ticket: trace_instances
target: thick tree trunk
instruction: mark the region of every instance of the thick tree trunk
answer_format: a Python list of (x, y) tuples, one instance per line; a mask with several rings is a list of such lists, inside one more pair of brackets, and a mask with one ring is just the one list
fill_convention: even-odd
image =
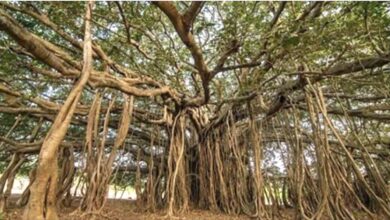
[(84, 86), (87, 82), (92, 69), (92, 46), (90, 28), (91, 13), (93, 4), (91, 0), (86, 4), (85, 29), (85, 33), (83, 57), (83, 67), (81, 77), (70, 93), (64, 104), (61, 108), (55, 120), (42, 145), (39, 156), (39, 160), (36, 173), (36, 178), (34, 182), (31, 186), (31, 193), (29, 201), (24, 214), (24, 220), (42, 220), (47, 219), (54, 220), (58, 219), (56, 209), (56, 190), (58, 172), (57, 155), (59, 146), (65, 136), (66, 133), (77, 104), (81, 96)]

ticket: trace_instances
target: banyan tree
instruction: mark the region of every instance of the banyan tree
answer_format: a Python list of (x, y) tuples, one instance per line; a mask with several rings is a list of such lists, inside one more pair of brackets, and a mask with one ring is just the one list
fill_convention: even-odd
[[(106, 203), (111, 184), (123, 184), (133, 187), (137, 195), (136, 206), (138, 211), (165, 213), (165, 217), (183, 216), (193, 208), (262, 219), (280, 219), (283, 211), (292, 209), (294, 219), (362, 219), (390, 219), (390, 4), (386, 2), (129, 2), (13, 2), (0, 2), (0, 209), (5, 213), (12, 205), (23, 209), (23, 220), (58, 220), (59, 212), (77, 199), (77, 204), (72, 214), (87, 217), (101, 212)], [(11, 202), (11, 194), (15, 179), (20, 175), (29, 177), (29, 184), (15, 201)]]

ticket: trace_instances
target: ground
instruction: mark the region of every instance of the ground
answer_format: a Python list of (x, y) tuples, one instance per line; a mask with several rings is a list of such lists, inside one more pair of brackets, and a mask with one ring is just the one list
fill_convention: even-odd
[[(101, 215), (95, 215), (93, 219), (91, 215), (81, 218), (79, 213), (73, 212), (75, 207), (60, 210), (60, 220), (75, 220), (84, 219), (105, 220), (110, 219), (117, 220), (121, 220), (164, 219), (165, 213), (161, 211), (156, 213), (146, 213), (138, 212), (136, 206), (135, 201), (122, 199), (109, 199)], [(251, 219), (248, 217), (243, 215), (237, 216), (233, 216), (221, 213), (217, 213), (203, 210), (194, 209), (174, 219), (195, 219), (214, 220), (218, 220)], [(21, 220), (21, 215), (23, 210), (19, 208), (10, 208), (8, 212), (4, 216), (6, 220)], [(292, 215), (283, 214), (283, 217), (277, 219), (292, 219), (288, 217)], [(76, 206), (77, 204), (77, 200), (73, 205)], [(285, 213), (291, 213), (290, 211)]]
[[(74, 211), (78, 204), (76, 200), (72, 205), (73, 207), (60, 210), (60, 220), (105, 220), (109, 219), (116, 220), (148, 220), (167, 219), (164, 212), (160, 211), (156, 213), (146, 213), (137, 211), (137, 207), (134, 200), (118, 199), (109, 199), (107, 202), (105, 207), (101, 214), (97, 215), (83, 215)], [(250, 217), (243, 215), (235, 216), (203, 210), (193, 209), (184, 214), (170, 219), (185, 219), (208, 220), (240, 220), (251, 219)], [(5, 215), (4, 213), (4, 220), (21, 220), (22, 209), (18, 208), (13, 208), (11, 207)], [(294, 210), (290, 209), (287, 209), (280, 212), (272, 219), (285, 220), (289, 220), (294, 219)], [(363, 214), (357, 219), (360, 220), (372, 219)], [(15, 199), (14, 197), (11, 201), (11, 206)], [(383, 218), (377, 217), (374, 219), (385, 219)], [(322, 218), (322, 220), (327, 220), (327, 218)]]

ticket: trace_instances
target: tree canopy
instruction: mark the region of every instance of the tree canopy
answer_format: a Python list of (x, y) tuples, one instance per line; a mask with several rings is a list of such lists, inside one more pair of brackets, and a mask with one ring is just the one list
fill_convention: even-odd
[(165, 208), (169, 216), (184, 212), (192, 206), (235, 214), (241, 213), (261, 218), (270, 218), (278, 213), (265, 207), (294, 207), (304, 219), (326, 216), (332, 219), (356, 219), (355, 209), (372, 216), (379, 214), (390, 217), (390, 75), (390, 4), (386, 2), (103, 2), (0, 2), (0, 160), (3, 174), (0, 180), (1, 204), (6, 203), (12, 183), (16, 173), (30, 173), (31, 186), (27, 188), (19, 203), (26, 206), (25, 220), (35, 215), (40, 219), (56, 219), (58, 207), (70, 196), (72, 187), (83, 185), (84, 192), (80, 210), (90, 212), (104, 207), (109, 183), (135, 185), (140, 206), (149, 211)]

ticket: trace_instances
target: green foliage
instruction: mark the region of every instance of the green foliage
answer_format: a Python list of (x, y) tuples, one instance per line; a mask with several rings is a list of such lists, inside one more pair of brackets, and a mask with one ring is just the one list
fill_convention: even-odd
[[(212, 104), (203, 109), (211, 119), (219, 113), (218, 106), (227, 99), (248, 95), (254, 92), (263, 96), (266, 104), (270, 104), (286, 82), (295, 82), (298, 78), (295, 74), (299, 66), (304, 65), (311, 70), (319, 72), (325, 71), (336, 63), (340, 64), (388, 53), (390, 46), (390, 2), (328, 2), (322, 6), (320, 14), (316, 17), (299, 20), (305, 9), (310, 6), (311, 2), (288, 2), (275, 25), (270, 27), (271, 22), (280, 6), (280, 2), (207, 2), (197, 17), (191, 30), (209, 68), (212, 71), (233, 40), (240, 42), (240, 48), (228, 57), (223, 66), (228, 67), (256, 62), (261, 64), (248, 68), (237, 68), (218, 73), (210, 84)], [(151, 77), (163, 85), (171, 87), (183, 97), (195, 97), (203, 92), (200, 78), (194, 65), (194, 60), (191, 53), (185, 46), (168, 18), (153, 4), (142, 2), (120, 2), (125, 18), (131, 26), (129, 34), (116, 5), (111, 2), (96, 2), (93, 14), (93, 39), (114, 62), (130, 69), (142, 76)], [(19, 44), (1, 30), (0, 35), (0, 83), (8, 86), (21, 94), (23, 104), (27, 107), (36, 108), (40, 107), (30, 99), (39, 98), (61, 105), (77, 79), (71, 78), (53, 78), (29, 69), (29, 65), (59, 74), (55, 70), (38, 60), (17, 50)], [(83, 41), (83, 30), (84, 2), (9, 2), (10, 5), (42, 13), (62, 31), (78, 42)], [(376, 96), (389, 94), (390, 77), (388, 68), (357, 72), (345, 77), (323, 79), (324, 90), (357, 96), (371, 95)], [(29, 31), (62, 49), (75, 61), (80, 63), (82, 59), (82, 51), (73, 45), (58, 33), (25, 13), (5, 8), (7, 12)], [(22, 142), (28, 142), (32, 131), (40, 119), (27, 114), (21, 124), (16, 127), (10, 138)], [(171, 110), (175, 105), (159, 96), (153, 99), (138, 97), (135, 102), (136, 107), (144, 111), (159, 112), (163, 104), (169, 103)], [(0, 113), (0, 135), (5, 136), (16, 120), (17, 114)], [(85, 127), (74, 123), (68, 130), (68, 136), (80, 138), (85, 138)], [(80, 104), (87, 106), (91, 105), (94, 95), (94, 88), (90, 87), (83, 92)], [(113, 181), (117, 184), (123, 186), (134, 183), (134, 175), (117, 175)], [(0, 171), (6, 167), (10, 153), (0, 148)], [(37, 136), (36, 140), (41, 140), (50, 128), (51, 122), (45, 121)], [(379, 128), (368, 132), (371, 136), (384, 134), (374, 134), (376, 130), (386, 132), (390, 130), (388, 125), (379, 123), (371, 126)], [(370, 105), (361, 101), (351, 100), (344, 104), (353, 109)], [(29, 162), (21, 169), (25, 175), (37, 158), (29, 158)], [(151, 126), (135, 120), (134, 127), (139, 127), (148, 132)], [(189, 6), (186, 2), (174, 2), (181, 13)], [(94, 66), (95, 70), (103, 71), (105, 64), (96, 59)], [(342, 108), (341, 104), (335, 101), (329, 101), (328, 108)], [(300, 94), (288, 91), (288, 97), (297, 98)], [(57, 114), (54, 110), (43, 117), (52, 118)], [(77, 116), (81, 123), (86, 121), (85, 114)], [(0, 104), (5, 102), (5, 95), (0, 92)], [(110, 71), (113, 77), (122, 77), (116, 71)], [(117, 94), (113, 89), (105, 88), (107, 93)], [(307, 118), (308, 114), (300, 112), (299, 118)], [(376, 103), (389, 104), (388, 98)], [(264, 153), (271, 159), (275, 157), (271, 152)], [(108, 103), (111, 97), (105, 97), (104, 104)], [(264, 68), (264, 63), (271, 65), (269, 69)], [(120, 106), (122, 101), (118, 101), (115, 107)], [(118, 112), (114, 112), (113, 116), (118, 117)], [(150, 88), (143, 85), (137, 88)], [(272, 159), (269, 164), (274, 166)]]

